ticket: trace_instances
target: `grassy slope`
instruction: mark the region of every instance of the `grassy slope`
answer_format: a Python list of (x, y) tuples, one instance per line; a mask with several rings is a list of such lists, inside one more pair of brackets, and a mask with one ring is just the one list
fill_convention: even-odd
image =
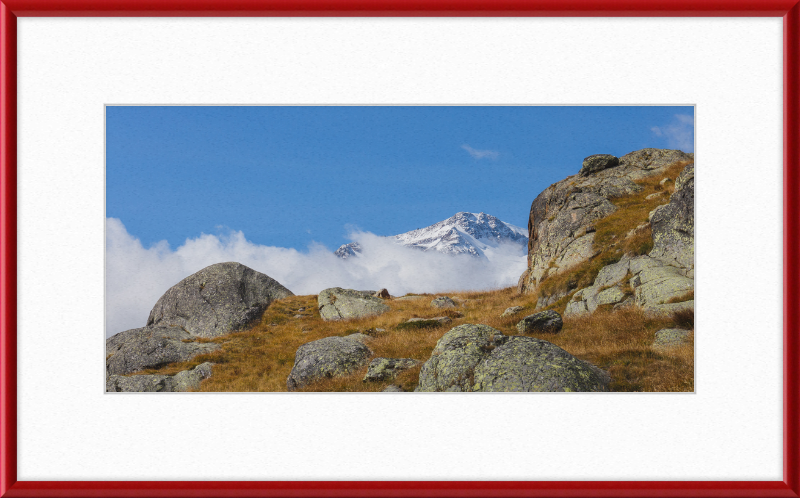
[[(368, 345), (377, 357), (415, 358), (423, 361), (427, 360), (438, 339), (452, 327), (464, 323), (485, 323), (509, 335), (517, 335), (516, 322), (533, 311), (535, 300), (533, 295), (518, 295), (514, 288), (493, 291), (449, 293), (461, 306), (457, 310), (463, 317), (430, 307), (431, 296), (418, 300), (387, 300), (392, 310), (381, 316), (343, 322), (323, 322), (316, 309), (316, 296), (296, 296), (277, 301), (270, 307), (260, 323), (250, 330), (212, 339), (223, 346), (221, 351), (159, 369), (140, 372), (172, 374), (206, 361), (217, 362), (212, 377), (202, 382), (201, 391), (285, 391), (285, 381), (292, 367), (296, 349), (304, 343), (325, 337), (347, 335), (356, 331), (383, 328)], [(551, 342), (580, 358), (591, 362), (609, 371), (613, 379), (612, 389), (618, 391), (693, 391), (693, 345), (667, 353), (656, 353), (650, 348), (657, 330), (674, 325), (673, 320), (648, 318), (636, 310), (615, 312), (599, 311), (589, 318), (565, 319), (565, 326), (559, 334), (544, 334), (537, 337)], [(307, 387), (306, 391), (379, 391), (391, 383), (398, 383), (409, 391), (416, 386), (419, 368), (404, 372), (393, 382), (363, 383), (364, 367), (350, 376), (325, 380)], [(423, 330), (396, 330), (396, 326), (411, 317), (434, 317), (443, 315), (454, 317), (451, 324)], [(505, 308), (517, 305), (525, 307), (524, 311), (514, 317), (499, 318)], [(302, 312), (296, 312), (301, 307), (307, 308)]]
[[(212, 377), (202, 382), (200, 391), (286, 391), (285, 383), (293, 364), (295, 352), (302, 344), (329, 336), (342, 336), (359, 331), (375, 336), (368, 344), (375, 357), (411, 358), (426, 361), (441, 336), (454, 326), (465, 323), (481, 323), (489, 325), (509, 335), (517, 335), (516, 324), (521, 318), (533, 312), (538, 294), (519, 295), (513, 287), (496, 291), (448, 293), (461, 305), (454, 311), (445, 311), (429, 307), (434, 295), (418, 300), (386, 300), (392, 310), (381, 316), (341, 322), (323, 322), (317, 310), (316, 296), (295, 296), (274, 302), (268, 309), (260, 323), (250, 330), (231, 334), (211, 340), (197, 339), (203, 342), (216, 342), (222, 345), (221, 351), (139, 374), (154, 373), (173, 374), (207, 361), (216, 363)], [(693, 343), (670, 352), (655, 352), (651, 348), (655, 332), (662, 328), (678, 325), (683, 328), (693, 325), (684, 316), (671, 319), (647, 317), (638, 310), (616, 311), (601, 309), (589, 317), (564, 319), (564, 327), (560, 333), (538, 336), (608, 371), (613, 378), (612, 389), (616, 391), (693, 391), (694, 364)], [(642, 192), (612, 201), (621, 209), (596, 224), (595, 247), (601, 252), (591, 260), (545, 280), (539, 288), (540, 293), (547, 295), (558, 289), (565, 289), (571, 279), (575, 290), (591, 285), (598, 271), (605, 265), (618, 261), (624, 253), (647, 254), (653, 245), (649, 227), (626, 239), (628, 231), (647, 221), (648, 213), (657, 206), (666, 203), (676, 177), (687, 163), (677, 163), (665, 173), (636, 182), (644, 187)], [(394, 381), (363, 383), (366, 366), (349, 376), (321, 381), (306, 387), (305, 391), (380, 391), (391, 383), (400, 384), (408, 391), (416, 387), (419, 367), (401, 373)], [(396, 329), (398, 325), (413, 317), (434, 317), (443, 315), (454, 318), (451, 324), (422, 330)], [(503, 311), (509, 306), (524, 306), (524, 311), (514, 317), (499, 318)], [(563, 313), (570, 296), (549, 307)], [(645, 196), (666, 189), (664, 195), (648, 201)], [(663, 187), (658, 183), (665, 176), (673, 180)], [(370, 332), (380, 327), (386, 332)]]

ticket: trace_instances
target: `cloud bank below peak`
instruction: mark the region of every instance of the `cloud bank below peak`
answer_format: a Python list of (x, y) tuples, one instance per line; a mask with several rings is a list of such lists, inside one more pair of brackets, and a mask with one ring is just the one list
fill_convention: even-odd
[(298, 295), (316, 294), (325, 288), (337, 286), (365, 290), (387, 288), (392, 295), (402, 295), (409, 292), (441, 292), (451, 290), (477, 290), (513, 286), (527, 265), (524, 247), (517, 244), (503, 244), (486, 252), (486, 258), (426, 252), (402, 246), (372, 233), (350, 230), (349, 239), (358, 241), (363, 251), (361, 257), (343, 261), (322, 244), (311, 244), (305, 252), (294, 249), (260, 245), (247, 240), (241, 231), (233, 231), (221, 236), (204, 234), (187, 240), (174, 250), (165, 240), (146, 249), (137, 238), (128, 232), (121, 220), (107, 217), (106, 224), (106, 337), (125, 330), (144, 326), (151, 308), (163, 293), (184, 278), (214, 263), (236, 261), (272, 277)]

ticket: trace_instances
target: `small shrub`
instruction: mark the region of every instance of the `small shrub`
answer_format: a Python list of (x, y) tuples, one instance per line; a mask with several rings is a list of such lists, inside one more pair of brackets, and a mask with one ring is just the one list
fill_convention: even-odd
[(681, 328), (694, 329), (694, 309), (685, 309), (674, 312), (672, 318), (675, 325)]
[(394, 328), (397, 330), (416, 330), (434, 328), (438, 327), (442, 324), (436, 320), (419, 320), (421, 321), (407, 322), (403, 322), (399, 324)]

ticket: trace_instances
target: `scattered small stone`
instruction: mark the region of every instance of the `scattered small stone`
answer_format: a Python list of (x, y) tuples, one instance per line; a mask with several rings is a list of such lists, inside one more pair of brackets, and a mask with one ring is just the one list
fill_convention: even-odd
[(558, 333), (561, 329), (563, 325), (562, 317), (554, 310), (547, 310), (525, 317), (519, 322), (516, 327), (519, 332), (524, 334), (529, 333), (543, 332), (550, 333)]
[(438, 308), (452, 308), (456, 306), (454, 301), (450, 297), (442, 296), (443, 297), (438, 297), (431, 301), (431, 306)]
[(662, 329), (655, 333), (655, 340), (652, 347), (657, 350), (667, 350), (676, 348), (688, 343), (688, 337), (690, 332), (688, 330), (678, 329)]
[(445, 316), (429, 318), (412, 318), (406, 321), (408, 323), (419, 322), (432, 321), (436, 321), (443, 325), (452, 322), (452, 318)]
[(671, 182), (671, 179), (667, 177), (665, 177), (658, 183), (663, 186), (668, 183)]
[(659, 191), (659, 192), (654, 193), (646, 196), (646, 200), (650, 200), (661, 196), (665, 194), (667, 192), (663, 191)]
[(400, 372), (408, 369), (420, 364), (421, 362), (417, 360), (409, 358), (375, 358), (370, 363), (366, 374), (362, 382), (388, 380), (394, 378)]
[(512, 316), (521, 312), (524, 308), (521, 306), (515, 306), (507, 308), (502, 314), (501, 317), (505, 317)]
[(400, 386), (393, 384), (388, 386), (381, 392), (407, 392), (400, 387)]

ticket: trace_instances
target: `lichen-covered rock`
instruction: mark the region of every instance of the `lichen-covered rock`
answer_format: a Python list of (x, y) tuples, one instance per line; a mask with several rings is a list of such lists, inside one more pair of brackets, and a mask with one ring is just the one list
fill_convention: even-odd
[(589, 312), (585, 301), (581, 300), (575, 300), (568, 303), (565, 310), (565, 316), (572, 317), (585, 315), (589, 314)]
[(316, 380), (332, 377), (346, 375), (365, 365), (372, 352), (368, 347), (359, 341), (342, 337), (328, 337), (304, 344), (297, 350), (293, 367), (287, 379), (287, 391), (294, 391), (307, 385)]
[(575, 358), (562, 349), (548, 342), (533, 338), (519, 336), (509, 337), (486, 325), (467, 324), (453, 328), (439, 340), (430, 357), (421, 369), (417, 391), (428, 392), (519, 391), (606, 391), (610, 380), (607, 374), (593, 365)]
[(553, 310), (546, 310), (523, 318), (516, 326), (517, 330), (522, 334), (541, 333), (558, 333), (564, 325), (560, 314)]
[(667, 350), (676, 348), (689, 343), (688, 339), (690, 332), (687, 330), (671, 328), (673, 329), (662, 329), (655, 333), (655, 340), (652, 346), (653, 349), (660, 350)]
[(326, 321), (332, 321), (357, 318), (378, 315), (389, 311), (390, 307), (384, 303), (381, 298), (374, 296), (374, 292), (370, 293), (337, 287), (323, 290), (318, 296), (318, 305), (321, 318)]
[(500, 345), (508, 339), (501, 332), (486, 325), (465, 324), (453, 328), (440, 338), (429, 359), (423, 366), (420, 372), (418, 391), (472, 391), (474, 369), (484, 358), (488, 352)]
[(663, 265), (646, 268), (636, 274), (630, 281), (634, 289), (634, 295), (637, 305), (643, 308), (663, 304), (674, 298), (678, 298), (694, 289), (694, 279), (685, 276), (685, 270), (671, 266)]
[(687, 301), (646, 306), (643, 309), (645, 313), (652, 316), (669, 317), (673, 316), (674, 313), (686, 310), (694, 310), (694, 300), (689, 300)]
[(685, 167), (675, 182), (676, 191), (672, 195), (668, 204), (656, 208), (650, 220), (653, 236), (653, 248), (649, 256), (679, 267), (688, 268), (694, 268), (694, 164)]
[(431, 306), (437, 308), (452, 308), (456, 306), (455, 302), (449, 297), (445, 296), (441, 296), (436, 298), (431, 301)]
[(529, 337), (518, 337), (511, 337), (503, 344), (492, 351), (475, 369), (473, 390), (485, 392), (598, 392), (607, 391), (610, 380), (608, 374), (590, 363), (578, 359), (549, 342)]
[(240, 330), (258, 321), (272, 301), (293, 295), (293, 293), (268, 276), (235, 262), (229, 262), (211, 265), (186, 278), (168, 290), (157, 302), (151, 311), (146, 326), (168, 326), (181, 327), (193, 335), (207, 338), (216, 337), (236, 330)]
[(367, 372), (362, 382), (379, 381), (392, 379), (400, 372), (414, 367), (422, 362), (409, 358), (374, 358), (369, 364)]
[(618, 157), (607, 154), (596, 154), (586, 157), (583, 161), (582, 167), (579, 173), (582, 176), (586, 176), (613, 167), (618, 166), (620, 162)]
[(182, 371), (172, 376), (164, 375), (135, 375), (131, 376), (109, 375), (106, 381), (106, 392), (185, 392), (198, 389), (202, 380), (211, 376), (213, 363), (206, 362), (190, 370)]
[(210, 353), (219, 349), (220, 345), (213, 343), (197, 343), (195, 336), (178, 327), (150, 326), (141, 328), (128, 330), (115, 335), (106, 340), (106, 369), (107, 375), (122, 375), (138, 371), (147, 368), (156, 368), (170, 363), (188, 360), (198, 355)]
[(381, 392), (407, 392), (399, 386), (394, 384), (392, 384), (383, 389)]
[(515, 315), (521, 312), (524, 308), (521, 306), (515, 306), (507, 308), (502, 314), (501, 317), (506, 317)]
[[(693, 270), (670, 265), (661, 260), (644, 255), (631, 258), (625, 256), (619, 262), (603, 267), (599, 272), (592, 286), (580, 290), (574, 293), (565, 310), (565, 316), (574, 316), (589, 313), (594, 313), (599, 306), (621, 303), (630, 298), (630, 294), (624, 292), (621, 288), (626, 279), (634, 291), (632, 303), (652, 314), (669, 314), (671, 311), (681, 309), (676, 303), (664, 304), (668, 301), (681, 297), (694, 289)], [(620, 309), (616, 306), (612, 309)]]

